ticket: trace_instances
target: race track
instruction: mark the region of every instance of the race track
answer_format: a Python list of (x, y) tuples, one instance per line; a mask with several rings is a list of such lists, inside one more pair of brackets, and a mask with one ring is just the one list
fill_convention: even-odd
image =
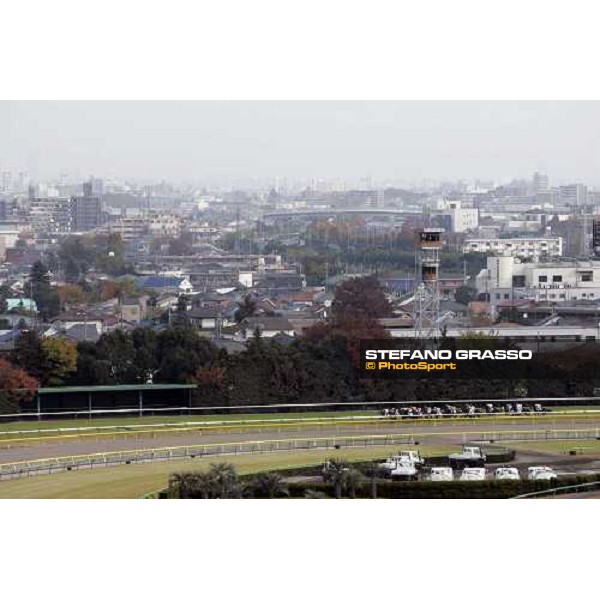
[(315, 438), (331, 438), (376, 435), (380, 436), (405, 434), (421, 444), (453, 445), (497, 437), (498, 441), (505, 439), (531, 439), (534, 434), (539, 439), (572, 439), (575, 431), (582, 432), (582, 438), (592, 439), (596, 437), (595, 429), (600, 430), (600, 417), (589, 415), (585, 418), (571, 418), (562, 421), (547, 417), (513, 419), (468, 419), (420, 422), (392, 421), (379, 422), (376, 427), (372, 424), (362, 423), (347, 425), (326, 424), (285, 427), (250, 427), (246, 429), (211, 429), (191, 431), (175, 431), (155, 432), (150, 435), (100, 435), (61, 437), (16, 443), (12, 445), (0, 447), (0, 464), (48, 458), (137, 450), (150, 450), (162, 448), (188, 446)]

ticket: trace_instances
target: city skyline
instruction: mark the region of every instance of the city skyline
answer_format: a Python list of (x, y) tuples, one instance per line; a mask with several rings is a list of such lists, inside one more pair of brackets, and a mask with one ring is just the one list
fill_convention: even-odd
[(600, 132), (600, 102), (449, 102), (441, 101), (347, 102), (212, 102), (157, 102), (8, 101), (0, 103), (0, 125), (6, 133), (0, 141), (0, 171), (28, 172), (33, 179), (51, 179), (64, 172), (74, 179), (95, 176), (147, 180), (207, 181), (225, 185), (244, 181), (278, 179), (356, 182), (370, 178), (376, 183), (397, 182), (415, 183), (425, 180), (490, 180), (503, 183), (515, 178), (529, 178), (536, 170), (548, 175), (553, 185), (577, 181), (600, 185), (600, 160), (594, 142)]

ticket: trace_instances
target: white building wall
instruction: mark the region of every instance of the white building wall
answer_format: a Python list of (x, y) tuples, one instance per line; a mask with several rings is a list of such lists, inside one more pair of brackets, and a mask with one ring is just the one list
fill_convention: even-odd
[[(600, 264), (593, 261), (583, 261), (568, 263), (523, 263), (511, 257), (489, 257), (487, 263), (487, 280), (485, 274), (480, 274), (477, 279), (478, 290), (487, 287), (492, 304), (502, 300), (512, 300), (526, 297), (537, 301), (562, 302), (577, 300), (600, 300)], [(522, 277), (522, 285), (518, 285), (514, 277)]]
[(539, 258), (543, 256), (556, 257), (562, 256), (563, 252), (563, 241), (562, 237), (552, 238), (469, 238), (464, 242), (463, 249), (463, 253), (476, 252), (485, 252), (503, 256), (530, 258)]
[(462, 233), (467, 231), (476, 229), (478, 227), (479, 219), (479, 212), (477, 208), (457, 208), (450, 211), (453, 233)]

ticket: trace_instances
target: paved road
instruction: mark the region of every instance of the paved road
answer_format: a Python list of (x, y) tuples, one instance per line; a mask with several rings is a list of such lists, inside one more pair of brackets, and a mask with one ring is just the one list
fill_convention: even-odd
[(422, 443), (442, 445), (460, 444), (467, 439), (477, 439), (481, 432), (502, 432), (539, 431), (542, 439), (548, 429), (589, 429), (600, 428), (600, 417), (581, 420), (550, 422), (544, 419), (520, 423), (494, 422), (479, 422), (475, 419), (472, 423), (443, 421), (435, 421), (422, 425), (396, 421), (376, 427), (362, 424), (347, 426), (311, 426), (287, 428), (274, 428), (242, 431), (184, 432), (170, 432), (156, 433), (152, 437), (114, 436), (53, 440), (22, 445), (0, 450), (0, 463), (5, 463), (46, 458), (128, 450), (140, 450), (178, 446), (233, 443), (240, 442), (333, 437), (400, 434), (411, 434)]

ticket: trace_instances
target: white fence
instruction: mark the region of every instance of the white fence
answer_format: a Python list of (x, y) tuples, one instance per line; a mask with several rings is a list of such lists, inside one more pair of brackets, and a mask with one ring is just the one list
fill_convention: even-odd
[[(334, 450), (344, 448), (363, 448), (379, 446), (383, 447), (404, 444), (419, 444), (425, 439), (433, 441), (440, 435), (447, 437), (449, 432), (429, 432), (422, 434), (413, 432), (402, 434), (389, 434), (357, 436), (319, 437), (309, 438), (198, 445), (99, 453), (87, 455), (61, 457), (0, 464), (0, 481), (10, 479), (75, 470), (100, 468), (119, 465), (199, 458), (204, 457), (314, 450)], [(559, 441), (600, 439), (600, 431), (596, 428), (577, 430), (526, 430), (478, 432), (454, 432), (450, 435), (461, 436), (464, 443), (492, 442), (499, 441)]]
[(260, 441), (174, 447), (157, 449), (102, 453), (87, 455), (34, 460), (30, 461), (0, 464), (0, 480), (10, 479), (75, 470), (100, 468), (118, 465), (199, 458), (205, 457), (307, 450), (321, 450), (347, 448), (364, 448), (374, 446), (383, 446), (414, 443), (414, 436), (410, 434), (385, 436), (368, 436)]

